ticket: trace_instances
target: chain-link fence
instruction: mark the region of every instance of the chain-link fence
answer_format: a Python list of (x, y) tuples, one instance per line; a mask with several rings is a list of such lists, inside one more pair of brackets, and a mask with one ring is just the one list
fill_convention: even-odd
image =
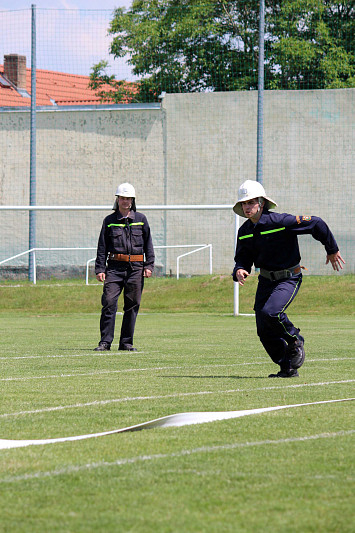
[[(66, 10), (36, 9), (36, 204), (40, 206), (107, 206), (107, 210), (45, 210), (36, 212), (36, 247), (95, 248), (102, 219), (109, 210), (118, 184), (127, 180), (136, 186), (138, 206), (181, 205), (233, 205), (240, 182), (256, 177), (257, 132), (258, 2), (216, 2), (206, 1), (138, 3), (152, 6), (149, 11)], [(350, 2), (307, 2), (307, 10), (299, 11), (300, 2), (265, 2), (265, 64), (263, 185), (284, 212), (319, 215), (329, 222), (347, 262), (345, 272), (354, 272), (353, 196), (354, 186), (354, 10)], [(2, 164), (0, 175), (0, 207), (30, 205), (31, 83), (31, 29), (33, 9), (0, 12), (0, 57), (4, 58), (0, 73), (0, 149)], [(230, 273), (233, 265), (235, 219), (232, 210), (147, 210), (156, 246), (213, 244), (213, 272)], [(0, 261), (29, 249), (29, 210), (0, 210)], [(93, 251), (40, 253), (37, 259), (47, 273), (56, 270), (72, 275), (78, 265), (82, 271)], [(311, 274), (330, 272), (324, 265), (324, 250), (307, 236), (300, 239), (304, 261)], [(183, 275), (208, 272), (208, 249), (185, 258), (181, 266)], [(161, 273), (175, 273), (178, 251), (161, 248), (157, 253)], [(23, 256), (1, 266), (3, 276), (27, 273), (27, 256)]]

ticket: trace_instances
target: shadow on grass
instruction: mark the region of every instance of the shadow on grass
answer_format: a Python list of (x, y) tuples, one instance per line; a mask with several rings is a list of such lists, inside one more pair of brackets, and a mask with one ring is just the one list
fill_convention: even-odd
[(212, 379), (210, 378), (217, 379), (263, 379), (268, 376), (247, 376), (225, 375), (207, 375), (203, 376), (199, 375), (170, 375), (166, 376), (160, 376), (158, 377), (167, 378), (171, 378), (204, 379)]

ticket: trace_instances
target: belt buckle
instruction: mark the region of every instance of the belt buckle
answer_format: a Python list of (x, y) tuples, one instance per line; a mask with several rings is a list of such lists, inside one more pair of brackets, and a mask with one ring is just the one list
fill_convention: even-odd
[(269, 271), (269, 274), (272, 281), (276, 281), (276, 279), (274, 271)]

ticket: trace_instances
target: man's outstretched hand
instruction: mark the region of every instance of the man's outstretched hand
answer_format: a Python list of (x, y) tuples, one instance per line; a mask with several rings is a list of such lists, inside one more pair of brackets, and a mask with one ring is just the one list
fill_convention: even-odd
[(330, 262), (334, 270), (338, 271), (343, 268), (342, 264), (345, 264), (345, 260), (342, 257), (339, 251), (333, 254), (328, 254), (326, 260), (326, 265)]

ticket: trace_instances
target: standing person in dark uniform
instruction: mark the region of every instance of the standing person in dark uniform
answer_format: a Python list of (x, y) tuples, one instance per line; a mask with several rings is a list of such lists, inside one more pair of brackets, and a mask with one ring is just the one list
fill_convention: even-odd
[(95, 351), (106, 351), (110, 350), (114, 335), (118, 298), (123, 289), (124, 298), (123, 317), (119, 345), (119, 350), (138, 351), (133, 346), (133, 338), (136, 320), (140, 304), (144, 281), (144, 277), (151, 277), (154, 267), (155, 258), (150, 229), (147, 219), (142, 213), (136, 212), (134, 187), (128, 183), (122, 183), (116, 191), (116, 198), (113, 208), (115, 212), (104, 219), (98, 242), (95, 270), (97, 279), (104, 283), (102, 299), (102, 307), (100, 323), (101, 339)]
[(232, 279), (242, 285), (251, 272), (253, 264), (260, 270), (254, 308), (258, 335), (262, 344), (273, 362), (280, 366), (280, 371), (268, 377), (286, 378), (299, 376), (297, 369), (301, 367), (305, 359), (304, 339), (300, 334), (300, 330), (295, 327), (284, 312), (295, 297), (300, 287), (302, 280), (299, 249), (297, 235), (309, 234), (324, 245), (326, 252), (326, 265), (330, 262), (334, 270), (339, 271), (345, 262), (340, 254), (336, 241), (328, 226), (321, 218), (314, 216), (296, 216), (285, 213), (281, 214), (268, 211), (278, 206), (275, 202), (266, 196), (263, 186), (255, 181), (247, 180), (239, 187), (238, 200), (233, 209), (235, 213), (248, 219), (239, 229), (235, 257), (235, 265)]

